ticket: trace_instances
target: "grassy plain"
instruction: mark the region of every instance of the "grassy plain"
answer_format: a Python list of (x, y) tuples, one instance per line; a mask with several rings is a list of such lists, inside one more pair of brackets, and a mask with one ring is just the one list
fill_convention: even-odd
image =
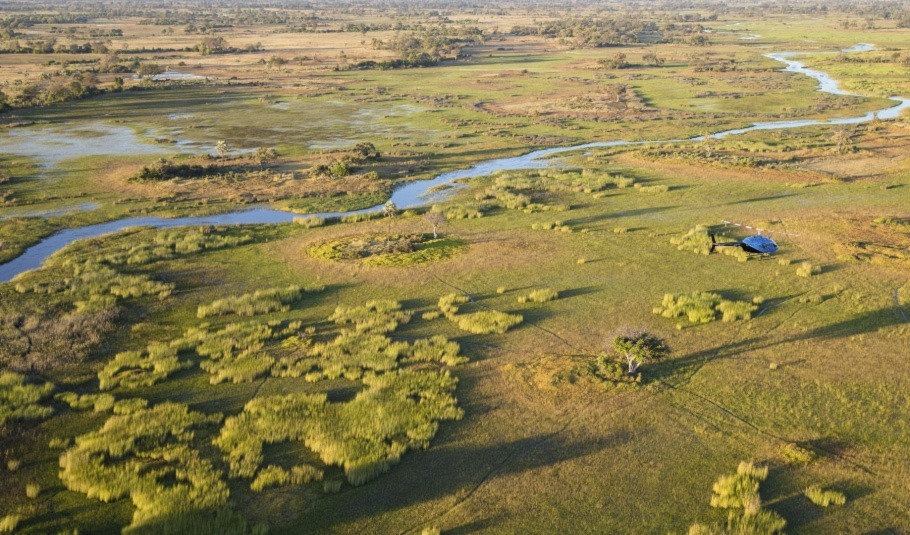
[[(179, 488), (181, 462), (223, 484), (230, 498), (195, 496), (203, 516), (228, 506), (247, 521), (231, 523), (238, 533), (265, 524), (271, 533), (470, 532), (684, 533), (692, 523), (723, 522), (728, 513), (710, 506), (711, 484), (746, 459), (770, 467), (761, 487), (762, 506), (783, 516), (791, 533), (900, 533), (910, 529), (907, 513), (910, 315), (910, 174), (908, 122), (897, 120), (849, 128), (847, 149), (837, 152), (836, 126), (752, 133), (717, 141), (603, 149), (568, 154), (559, 162), (583, 170), (569, 188), (562, 177), (517, 172), (475, 179), (439, 208), (484, 217), (450, 218), (439, 228), (445, 253), (352, 259), (312, 253), (371, 237), (428, 235), (432, 229), (422, 214), (313, 227), (289, 224), (230, 229), (194, 229), (189, 237), (145, 229), (77, 243), (38, 270), (0, 287), (4, 366), (56, 387), (56, 392), (99, 394), (99, 373), (120, 353), (173, 341), (180, 363), (149, 384), (109, 390), (117, 400), (145, 399), (152, 408), (174, 401), (202, 415), (160, 438), (171, 458), (144, 441), (140, 448), (165, 489)], [(171, 147), (154, 138), (187, 140), (176, 162), (192, 162), (222, 139), (237, 149), (274, 146), (281, 156), (269, 165), (295, 192), (272, 203), (305, 211), (378, 205), (395, 184), (534, 149), (597, 140), (681, 139), (765, 120), (854, 116), (880, 107), (905, 85), (882, 64), (847, 64), (820, 53), (807, 60), (867, 97), (823, 97), (807, 79), (778, 72), (766, 52), (797, 49), (821, 52), (869, 41), (882, 48), (902, 46), (898, 31), (844, 28), (835, 14), (819, 21), (812, 17), (725, 18), (711, 22), (711, 46), (645, 44), (578, 51), (554, 39), (500, 34), (472, 50), (473, 59), (418, 70), (332, 71), (340, 61), (386, 57), (364, 45), (375, 33), (284, 34), (264, 25), (225, 35), (234, 46), (261, 41), (266, 52), (217, 56), (164, 52), (167, 61), (217, 79), (213, 84), (119, 93), (14, 113), (15, 130), (95, 124), (129, 126), (141, 147)], [(0, 233), (0, 262), (57, 229), (141, 214), (178, 215), (224, 211), (264, 201), (240, 202), (237, 192), (271, 193), (272, 187), (246, 184), (138, 183), (127, 179), (163, 154), (123, 149), (112, 155), (86, 144), (83, 154), (42, 167), (39, 157), (10, 154), (1, 161), (13, 179), (0, 185), (16, 202), (1, 208)], [(326, 437), (277, 419), (274, 442), (263, 439), (261, 467), (317, 467), (324, 480), (256, 490), (248, 477), (233, 477), (227, 449), (217, 442), (227, 422), (283, 396), (326, 396), (330, 407), (349, 407), (379, 379), (400, 373), (457, 377), (453, 393), (438, 378), (392, 405), (377, 393), (372, 413), (337, 416), (336, 441), (346, 447), (371, 437), (377, 422), (411, 425), (392, 417), (414, 400), (456, 398), (459, 414), (445, 411), (382, 442), (388, 448), (409, 441), (410, 448), (364, 483), (328, 452)], [(84, 532), (115, 533), (152, 509), (136, 495), (101, 502), (61, 475), (61, 455), (83, 448), (118, 415), (71, 408), (60, 399), (34, 402), (55, 409), (51, 418), (10, 423), (0, 436), (1, 509), (22, 516), (17, 532), (42, 533), (77, 527)], [(49, 321), (94, 307), (119, 311), (114, 324), (82, 357), (22, 369), (12, 341), (41, 339), (27, 319)], [(624, 326), (643, 326), (667, 340), (674, 353), (667, 361), (644, 364), (640, 382), (602, 380), (590, 366), (609, 352), (610, 334)], [(670, 241), (703, 224), (735, 237), (745, 233), (719, 224), (724, 218), (772, 229), (782, 251), (773, 257), (748, 259), (678, 250)], [(665, 297), (698, 291), (757, 304), (750, 320), (693, 324), (653, 313)], [(213, 302), (291, 285), (325, 288), (248, 317), (199, 317)], [(494, 311), (521, 315), (523, 321), (502, 334), (470, 334), (438, 309), (439, 298), (452, 293), (470, 296), (459, 313)], [(219, 361), (187, 340), (193, 327), (211, 334), (248, 321), (269, 325), (272, 338), (243, 339)], [(361, 142), (373, 143), (381, 156), (347, 178), (313, 177), (307, 171)], [(121, 23), (131, 48), (191, 46), (199, 37), (161, 35), (158, 26)], [(413, 357), (402, 347), (438, 336), (457, 343), (468, 362)], [(371, 324), (341, 321), (336, 309), (390, 301), (401, 304)], [(803, 492), (813, 485), (843, 493), (846, 504), (819, 509)], [(528, 23), (537, 12), (502, 17), (474, 13), (482, 28)], [(275, 72), (256, 62), (274, 54), (309, 57)], [(81, 202), (98, 203), (96, 208), (43, 218), (24, 212), (67, 208)], [(340, 350), (347, 329), (376, 335), (350, 351)], [(621, 50), (634, 66), (610, 71), (596, 64)], [(541, 303), (520, 299), (543, 288), (558, 291), (558, 298)], [(331, 24), (386, 18), (339, 12)], [(663, 66), (641, 66), (646, 51), (666, 58)], [(237, 381), (215, 379), (212, 365), (236, 372)], [(796, 273), (805, 261), (822, 269), (807, 278)], [(703, 70), (698, 65), (729, 65), (735, 56), (736, 71)], [(26, 485), (38, 483), (38, 497), (27, 497)], [(111, 279), (132, 287), (112, 291)]]

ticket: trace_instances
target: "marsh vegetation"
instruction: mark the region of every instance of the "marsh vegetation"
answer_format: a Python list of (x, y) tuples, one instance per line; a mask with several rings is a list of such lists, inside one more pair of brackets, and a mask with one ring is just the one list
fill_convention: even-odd
[[(178, 5), (9, 3), (0, 20), (0, 262), (10, 261), (48, 235), (89, 233), (0, 288), (0, 532), (281, 533), (441, 532), (834, 533), (907, 531), (904, 513), (908, 423), (907, 355), (910, 347), (907, 121), (889, 95), (907, 95), (906, 6), (853, 3), (697, 3), (539, 5), (445, 3), (203, 6), (194, 0)], [(734, 247), (711, 255), (710, 234), (733, 242), (746, 234), (723, 219), (768, 229), (782, 248), (773, 258), (749, 255)], [(198, 216), (188, 228), (112, 230), (103, 223), (176, 224), (157, 217)], [(823, 73), (813, 80), (802, 71), (781, 71), (783, 56)]]

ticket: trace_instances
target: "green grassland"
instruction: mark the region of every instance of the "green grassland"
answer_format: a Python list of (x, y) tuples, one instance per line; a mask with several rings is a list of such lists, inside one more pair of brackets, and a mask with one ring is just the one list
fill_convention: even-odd
[[(498, 173), (470, 181), (449, 199), (425, 210), (446, 215), (438, 235), (422, 209), (380, 219), (161, 230), (137, 229), (75, 243), (0, 289), (0, 506), (0, 530), (15, 523), (14, 532), (267, 533), (509, 532), (684, 533), (694, 524), (713, 525), (748, 517), (785, 520), (790, 534), (899, 532), (907, 531), (910, 317), (907, 121), (849, 127), (844, 143), (837, 127), (761, 132), (714, 141), (593, 149), (561, 156), (556, 169)], [(549, 40), (509, 37), (477, 47), (472, 60), (422, 69), (309, 72), (307, 91), (278, 86), (206, 86), (114, 94), (17, 113), (18, 119), (59, 125), (126, 124), (144, 139), (173, 136), (210, 148), (220, 139), (236, 148), (275, 147), (282, 156), (268, 165), (297, 188), (270, 203), (299, 211), (349, 209), (381, 203), (395, 184), (534, 149), (597, 140), (681, 139), (765, 120), (852, 116), (885, 106), (883, 96), (908, 93), (894, 63), (848, 63), (826, 54), (807, 56), (808, 65), (825, 70), (865, 97), (820, 97), (811, 81), (778, 72), (766, 52), (787, 50), (825, 51), (862, 42), (904, 47), (896, 32), (842, 28), (834, 16), (820, 21), (807, 17), (715, 21), (711, 47), (658, 44), (574, 51)], [(84, 154), (43, 169), (37, 159), (5, 154), (0, 163), (12, 178), (0, 185), (16, 201), (0, 211), (1, 262), (55, 230), (141, 214), (176, 215), (222, 212), (253, 203), (230, 196), (248, 184), (139, 184), (128, 179), (161, 154)], [(673, 353), (629, 378), (611, 344), (615, 332), (640, 326), (667, 341)], [(772, 257), (706, 253), (707, 228), (731, 239), (746, 235), (720, 220), (748, 222), (772, 230), (782, 249)], [(311, 177), (306, 170), (335, 159), (358, 142), (372, 142), (380, 155), (347, 178)], [(41, 218), (27, 211), (58, 210), (79, 202), (98, 203), (97, 209)], [(596, 65), (622, 49), (634, 66), (607, 71)], [(661, 67), (640, 65), (651, 50), (667, 60)], [(728, 65), (735, 55), (737, 70), (702, 70), (695, 65)], [(192, 114), (175, 134), (170, 115)], [(199, 156), (174, 155), (175, 163), (196, 163)], [(616, 85), (629, 86), (616, 107)]]

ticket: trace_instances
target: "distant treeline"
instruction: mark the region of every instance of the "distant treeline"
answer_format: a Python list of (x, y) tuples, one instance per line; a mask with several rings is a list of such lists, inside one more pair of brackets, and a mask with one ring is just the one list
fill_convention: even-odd
[(462, 59), (469, 56), (466, 47), (485, 42), (486, 37), (480, 28), (473, 26), (450, 27), (446, 26), (432, 26), (413, 32), (397, 34), (388, 40), (373, 39), (372, 44), (374, 49), (395, 51), (400, 56), (396, 59), (383, 61), (363, 61), (343, 68), (354, 70), (381, 69), (393, 69), (432, 66), (441, 61)]

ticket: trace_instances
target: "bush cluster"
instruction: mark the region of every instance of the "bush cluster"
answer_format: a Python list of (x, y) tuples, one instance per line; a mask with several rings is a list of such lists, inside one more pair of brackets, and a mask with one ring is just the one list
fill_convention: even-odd
[(0, 375), (0, 427), (14, 421), (37, 420), (46, 418), (53, 413), (53, 408), (40, 404), (50, 397), (55, 387), (51, 383), (36, 384), (27, 383), (24, 376), (13, 372), (2, 371)]
[(521, 296), (517, 299), (519, 303), (524, 303), (531, 302), (542, 303), (552, 301), (558, 298), (559, 296), (558, 292), (549, 288), (543, 288), (532, 291), (526, 296)]
[(152, 342), (143, 350), (127, 351), (118, 353), (113, 360), (109, 361), (98, 374), (100, 390), (108, 390), (120, 387), (131, 389), (150, 386), (162, 381), (176, 371), (187, 368), (191, 363), (178, 359), (178, 345)]
[(286, 311), (290, 309), (290, 304), (299, 300), (307, 293), (321, 292), (325, 287), (319, 286), (303, 287), (299, 285), (292, 285), (285, 288), (275, 288), (256, 291), (248, 294), (217, 300), (207, 305), (200, 305), (197, 309), (197, 317), (203, 319), (208, 317), (232, 314), (242, 316), (251, 316), (279, 311)]
[(168, 402), (130, 414), (111, 416), (100, 429), (78, 437), (75, 445), (60, 456), (60, 478), (68, 489), (109, 503), (128, 496), (136, 508), (130, 528), (135, 529), (165, 518), (226, 505), (229, 492), (218, 471), (191, 445), (197, 429), (220, 422), (220, 416), (208, 416), (188, 409), (185, 405)]
[(654, 308), (653, 312), (667, 318), (686, 317), (690, 323), (707, 323), (715, 320), (719, 312), (724, 322), (732, 322), (740, 320), (750, 320), (753, 312), (757, 310), (758, 306), (746, 301), (725, 300), (717, 293), (696, 291), (689, 294), (665, 294), (660, 306)]
[[(459, 419), (462, 414), (453, 395), (457, 380), (447, 372), (397, 370), (379, 375), (368, 375), (363, 378), (364, 388), (353, 400), (345, 403), (328, 403), (324, 394), (297, 394), (256, 398), (248, 404), (240, 415), (228, 419), (214, 443), (224, 451), (232, 477), (254, 477), (263, 462), (263, 445), (293, 440), (306, 443), (326, 464), (342, 466), (350, 484), (359, 485), (385, 472), (409, 449), (424, 448), (435, 434), (440, 420)], [(275, 476), (264, 476), (266, 481)]]
[(237, 246), (252, 242), (253, 238), (249, 233), (232, 231), (220, 231), (210, 227), (157, 230), (148, 240), (144, 240), (137, 243), (130, 241), (117, 246), (113, 249), (100, 257), (101, 262), (114, 266), (147, 264), (156, 261), (170, 259), (182, 255)]
[(766, 479), (768, 472), (767, 467), (758, 467), (750, 462), (742, 461), (739, 465), (735, 474), (720, 477), (714, 485), (711, 500), (712, 507), (735, 509), (728, 514), (726, 525), (715, 525), (693, 524), (688, 531), (688, 535), (748, 534), (753, 535), (776, 535), (782, 533), (787, 522), (776, 513), (762, 508), (759, 492), (760, 484)]
[(338, 306), (329, 319), (339, 325), (348, 325), (352, 324), (357, 332), (380, 333), (392, 332), (401, 324), (409, 322), (412, 314), (403, 310), (399, 302), (388, 300), (372, 300), (361, 306), (351, 307)]
[(812, 277), (814, 275), (821, 273), (822, 269), (820, 265), (815, 265), (809, 262), (802, 262), (796, 270), (796, 274), (801, 277), (808, 278)]
[(811, 502), (820, 507), (827, 507), (832, 504), (837, 505), (842, 505), (846, 503), (846, 496), (840, 492), (832, 490), (825, 490), (817, 485), (812, 485), (804, 490), (804, 494)]
[(458, 326), (462, 330), (475, 334), (504, 333), (510, 328), (521, 323), (524, 318), (520, 315), (490, 310), (459, 314), (460, 305), (468, 303), (470, 299), (466, 296), (453, 293), (441, 297), (438, 302), (438, 306), (443, 315)]

